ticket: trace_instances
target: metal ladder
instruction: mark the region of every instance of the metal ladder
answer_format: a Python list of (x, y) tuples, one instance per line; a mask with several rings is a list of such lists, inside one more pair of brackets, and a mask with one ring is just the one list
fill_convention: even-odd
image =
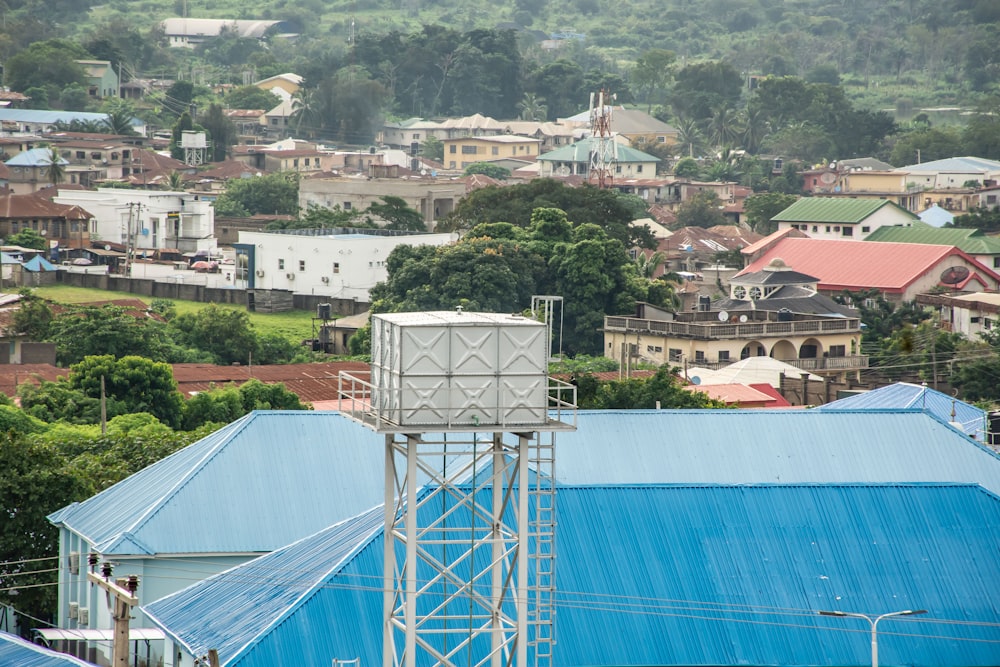
[(552, 667), (552, 647), (555, 643), (554, 628), (556, 497), (554, 433), (538, 433), (529, 444), (529, 464), (534, 472), (534, 480), (529, 493), (529, 500), (534, 502), (535, 512), (529, 528), (529, 540), (534, 547), (530, 552), (530, 567), (534, 578), (529, 605), (529, 647), (534, 649), (534, 667)]

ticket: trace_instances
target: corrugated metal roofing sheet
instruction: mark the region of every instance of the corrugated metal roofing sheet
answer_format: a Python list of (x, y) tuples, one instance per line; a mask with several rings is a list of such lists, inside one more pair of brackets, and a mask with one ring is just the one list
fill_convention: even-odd
[(62, 653), (59, 653), (30, 642), (11, 634), (0, 632), (0, 665), (12, 667), (93, 667), (93, 664)]
[[(867, 624), (859, 620), (817, 616), (819, 609), (871, 613), (923, 608), (929, 615), (880, 624), (880, 651), (884, 665), (995, 666), (1000, 642), (1000, 609), (993, 594), (1000, 575), (1000, 499), (974, 485), (656, 486), (560, 487), (554, 665), (870, 665)], [(359, 657), (364, 665), (378, 664), (381, 654), (381, 536), (377, 510), (143, 608), (155, 621), (197, 655), (216, 647), (226, 667), (269, 667), (275, 664), (331, 664), (332, 660)]]
[[(355, 515), (383, 502), (383, 437), (334, 412), (257, 411), (158, 462), (84, 502), (68, 506), (50, 515), (50, 520), (83, 536), (104, 554), (181, 553), (246, 553), (271, 551), (344, 518)], [(877, 483), (940, 482), (977, 483), (1000, 495), (1000, 457), (965, 437), (937, 418), (917, 411), (716, 410), (664, 411), (581, 411), (578, 431), (557, 436), (558, 480), (566, 484), (648, 484)]]
[[(789, 266), (799, 271), (820, 278), (819, 288), (825, 290), (871, 288), (897, 293), (950, 257), (975, 262), (975, 260), (957, 248), (949, 246), (908, 243), (879, 243), (803, 238), (783, 238), (737, 275), (759, 271), (774, 258), (780, 258)], [(1000, 278), (992, 269), (980, 266), (975, 270), (994, 281)]]
[(986, 411), (928, 387), (909, 383), (900, 382), (837, 400), (817, 407), (818, 410), (852, 410), (906, 408), (918, 409), (934, 415), (940, 420), (960, 425), (960, 430), (981, 442), (985, 442), (985, 435), (988, 424)]
[(865, 238), (865, 241), (883, 242), (916, 243), (956, 246), (968, 254), (1000, 254), (1000, 238), (984, 235), (980, 230), (960, 228), (939, 228), (923, 225), (910, 227), (887, 226), (878, 228)]
[(918, 221), (917, 216), (887, 200), (871, 199), (855, 199), (835, 197), (806, 197), (800, 199), (773, 217), (774, 221), (795, 222), (840, 223), (858, 223), (864, 220), (883, 207), (888, 206), (896, 208), (901, 215)]

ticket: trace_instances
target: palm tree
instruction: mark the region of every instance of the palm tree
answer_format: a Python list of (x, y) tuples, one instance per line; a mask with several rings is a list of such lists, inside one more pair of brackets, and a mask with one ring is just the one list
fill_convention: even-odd
[(709, 119), (708, 128), (710, 137), (714, 145), (718, 147), (729, 147), (734, 145), (742, 133), (736, 111), (730, 107), (721, 105), (713, 110), (713, 116)]
[(50, 145), (48, 148), (48, 153), (43, 159), (43, 163), (48, 165), (46, 166), (49, 183), (54, 187), (63, 181), (65, 174), (65, 166), (67, 162), (61, 158), (56, 148)]
[(548, 109), (544, 99), (533, 93), (525, 93), (523, 100), (517, 104), (520, 111), (520, 119), (528, 121), (545, 121), (547, 118)]
[(641, 277), (651, 280), (658, 269), (663, 265), (666, 260), (666, 255), (661, 251), (656, 251), (647, 256), (644, 252), (637, 253), (634, 261), (638, 272)]
[(697, 122), (691, 119), (681, 118), (677, 124), (678, 135), (677, 142), (687, 154), (691, 157), (702, 154), (705, 141), (704, 136)]
[(171, 191), (181, 191), (184, 187), (183, 174), (175, 170), (170, 172), (166, 184), (167, 188)]

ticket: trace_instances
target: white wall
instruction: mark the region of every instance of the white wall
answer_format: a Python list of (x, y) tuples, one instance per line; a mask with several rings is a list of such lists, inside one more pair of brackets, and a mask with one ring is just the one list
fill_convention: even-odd
[[(197, 195), (180, 192), (103, 188), (95, 191), (61, 190), (53, 202), (80, 206), (96, 217), (91, 229), (92, 237), (95, 232), (101, 240), (125, 244), (130, 212), (129, 204), (135, 204), (132, 208), (132, 221), (136, 247), (142, 249), (176, 248), (186, 253), (202, 249), (213, 250), (216, 246), (214, 235), (214, 207)], [(179, 213), (178, 233), (175, 237), (173, 220), (167, 217), (171, 213)]]
[[(858, 224), (830, 223), (801, 223), (780, 221), (777, 229), (782, 230), (795, 226), (811, 238), (839, 240), (863, 240), (877, 229), (886, 226), (911, 226), (915, 220), (897, 208), (890, 206), (884, 206)], [(843, 231), (844, 227), (853, 228), (853, 234), (849, 236), (844, 236)]]
[(318, 236), (239, 231), (239, 243), (255, 245), (253, 286), (258, 289), (290, 290), (297, 293), (367, 300), (369, 291), (377, 283), (387, 278), (386, 260), (390, 252), (399, 244), (444, 246), (457, 238), (454, 234), (424, 234), (393, 236), (357, 234)]

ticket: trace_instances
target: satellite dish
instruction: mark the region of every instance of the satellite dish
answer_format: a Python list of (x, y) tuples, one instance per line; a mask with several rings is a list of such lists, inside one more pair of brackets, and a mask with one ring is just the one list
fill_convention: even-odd
[(104, 247), (104, 248), (106, 251), (110, 251), (111, 250), (111, 246), (106, 244)]
[(738, 318), (741, 323), (745, 323), (748, 321), (748, 317), (746, 315), (742, 315)]
[(728, 320), (729, 316), (727, 312), (725, 311), (720, 311), (718, 315), (718, 318), (720, 322), (724, 322)]
[(420, 171), (420, 175), (423, 176), (424, 176), (427, 174), (427, 170), (425, 169), (421, 169)]
[(698, 376), (693, 376), (689, 379), (693, 385), (700, 385), (702, 379)]
[(836, 180), (836, 175), (832, 172), (825, 172), (820, 176), (820, 180), (823, 184), (828, 185), (833, 184)]
[(960, 265), (947, 268), (942, 273), (940, 277), (940, 282), (946, 285), (957, 285), (969, 277), (970, 273), (969, 268)]

